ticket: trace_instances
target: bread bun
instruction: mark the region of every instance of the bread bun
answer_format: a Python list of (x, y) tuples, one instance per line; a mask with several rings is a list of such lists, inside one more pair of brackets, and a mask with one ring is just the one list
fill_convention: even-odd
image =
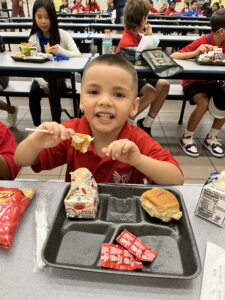
[(78, 133), (76, 133), (76, 134), (72, 136), (72, 146), (76, 149), (83, 153), (87, 152), (88, 148), (90, 144), (94, 139), (94, 138), (89, 135)]
[(140, 200), (142, 206), (147, 212), (150, 216), (158, 218), (165, 222), (171, 221), (173, 219), (178, 220), (182, 217), (182, 213), (179, 208), (179, 203), (176, 197), (170, 192), (164, 189), (160, 188), (151, 188), (153, 189), (147, 191), (143, 193)]

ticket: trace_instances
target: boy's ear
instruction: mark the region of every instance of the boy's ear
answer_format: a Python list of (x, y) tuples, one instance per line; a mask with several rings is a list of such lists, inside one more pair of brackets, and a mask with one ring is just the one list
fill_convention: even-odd
[(83, 105), (81, 101), (80, 102), (80, 103), (79, 107), (82, 112), (83, 110)]
[(138, 111), (139, 103), (140, 98), (138, 97), (137, 96), (133, 103), (131, 109), (129, 116), (132, 118), (133, 117), (135, 117)]

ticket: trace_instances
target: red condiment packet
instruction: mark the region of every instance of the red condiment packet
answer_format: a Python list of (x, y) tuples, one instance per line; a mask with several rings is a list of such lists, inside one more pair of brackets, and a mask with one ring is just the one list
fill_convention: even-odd
[(127, 230), (125, 228), (122, 233), (116, 238), (116, 241), (126, 249), (132, 254), (139, 260), (141, 261), (152, 262), (155, 258), (157, 254), (157, 251), (153, 250), (134, 235)]
[(11, 248), (14, 235), (19, 224), (25, 209), (30, 202), (33, 197), (35, 193), (35, 189), (26, 189), (10, 188), (0, 187), (0, 247), (5, 248)]
[(127, 250), (120, 246), (109, 243), (103, 243), (101, 249), (101, 253), (100, 266), (102, 267), (116, 269), (123, 270), (127, 270), (142, 269), (143, 267), (142, 263), (136, 260), (133, 255), (130, 254)]

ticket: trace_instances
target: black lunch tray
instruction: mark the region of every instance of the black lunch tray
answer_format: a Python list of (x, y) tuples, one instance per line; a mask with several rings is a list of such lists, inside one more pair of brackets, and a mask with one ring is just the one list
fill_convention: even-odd
[[(176, 278), (179, 279), (192, 279), (198, 276), (201, 271), (201, 264), (196, 243), (183, 198), (180, 192), (171, 187), (162, 187), (173, 193), (178, 199), (183, 216), (179, 221), (174, 221), (165, 223), (155, 218), (150, 217), (142, 208), (140, 204), (140, 197), (143, 192), (154, 187), (149, 185), (127, 185), (99, 184), (98, 187), (100, 202), (96, 218), (93, 220), (67, 219), (65, 214), (64, 201), (70, 187), (69, 185), (63, 194), (42, 251), (42, 257), (46, 264), (50, 266), (63, 268), (96, 272), (119, 274), (143, 277)], [(133, 271), (124, 271), (102, 268), (100, 266), (101, 243), (116, 243), (115, 239), (121, 233), (124, 227), (139, 238), (150, 247), (158, 251), (158, 255), (152, 263), (143, 263), (143, 270)]]
[(25, 62), (39, 63), (43, 63), (47, 61), (49, 61), (49, 59), (44, 57), (33, 58), (32, 56), (22, 57), (11, 56), (14, 61)]
[[(224, 62), (220, 61), (222, 62), (217, 61), (213, 62), (207, 61), (209, 62), (202, 61), (198, 59), (196, 59), (196, 61), (199, 65), (203, 65), (218, 66), (225, 66), (225, 62)], [(224, 58), (225, 60), (225, 57)]]

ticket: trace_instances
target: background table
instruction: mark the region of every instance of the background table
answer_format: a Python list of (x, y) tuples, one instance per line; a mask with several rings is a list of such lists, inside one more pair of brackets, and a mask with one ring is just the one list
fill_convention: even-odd
[[(67, 184), (58, 182), (6, 181), (0, 181), (0, 186), (27, 187), (36, 187), (38, 190), (37, 196), (32, 200), (30, 205), (26, 211), (14, 240), (13, 248), (10, 250), (0, 249), (0, 263), (2, 274), (0, 284), (0, 299), (7, 299), (39, 300), (52, 299), (56, 300), (81, 299), (101, 299), (105, 300), (112, 299), (134, 299), (159, 300), (163, 299), (170, 300), (178, 299), (193, 300), (199, 299), (202, 274), (197, 278), (193, 280), (169, 280), (153, 278), (151, 279), (136, 279), (107, 274), (101, 273), (97, 274), (93, 273), (47, 267), (37, 273), (33, 273), (35, 244), (35, 230), (34, 213), (36, 205), (43, 197), (47, 197), (49, 220), (51, 221), (56, 210), (64, 189)], [(201, 185), (185, 185), (176, 187), (183, 195), (197, 243), (202, 263), (204, 259), (207, 241), (213, 242), (224, 248), (224, 228), (221, 228), (199, 217), (195, 216), (194, 212), (201, 190)]]

